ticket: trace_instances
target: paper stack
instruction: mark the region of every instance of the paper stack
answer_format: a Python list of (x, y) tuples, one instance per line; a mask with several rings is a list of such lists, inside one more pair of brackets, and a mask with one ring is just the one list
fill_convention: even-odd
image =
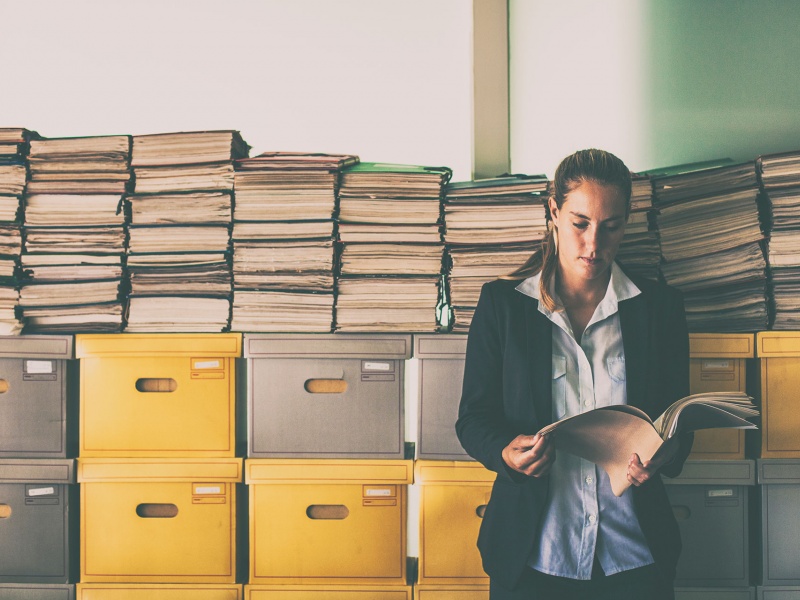
[(628, 273), (655, 280), (660, 279), (660, 263), (661, 259), (660, 244), (656, 219), (657, 212), (652, 205), (652, 186), (649, 176), (634, 174), (632, 184), (631, 207), (622, 242), (617, 255), (617, 259), (625, 268)]
[(119, 332), (123, 325), (123, 306), (121, 286), (123, 279), (123, 258), (125, 251), (125, 222), (123, 199), (130, 177), (130, 137), (125, 135), (31, 140), (29, 158), (31, 177), (25, 200), (25, 251), (21, 258), (23, 277), (20, 300), (28, 332)]
[(220, 332), (229, 325), (232, 282), (230, 262), (230, 233), (233, 205), (233, 160), (247, 156), (249, 149), (238, 132), (228, 130), (172, 133), (134, 136), (132, 158), (135, 180), (135, 193), (128, 198), (131, 214), (129, 233), (128, 264), (131, 286), (126, 332)]
[(336, 327), (342, 331), (435, 331), (447, 323), (441, 321), (443, 244), (440, 231), (442, 190), (451, 176), (450, 168), (373, 163), (362, 163), (342, 171), (340, 192), (339, 233), (343, 246), (341, 260), (341, 275), (337, 284)]
[(763, 238), (757, 201), (759, 193), (754, 162), (735, 164), (725, 161), (684, 165), (649, 172), (653, 181), (655, 206), (659, 211), (657, 218), (663, 261), (662, 272), (666, 281), (684, 291), (688, 322), (690, 331), (723, 332), (765, 330), (768, 322), (766, 294), (766, 264), (761, 245)]
[(234, 289), (231, 329), (237, 331), (262, 332), (330, 332), (333, 325), (336, 215), (339, 173), (341, 169), (358, 163), (358, 156), (275, 152), (269, 152), (236, 162), (235, 183), (236, 202), (233, 230), (233, 267)]
[(449, 302), (453, 312), (452, 331), (468, 331), (483, 284), (510, 272), (524, 264), (538, 246), (546, 231), (546, 193), (549, 180), (543, 175), (510, 175), (496, 178), (452, 183), (447, 186), (444, 209), (445, 228), (444, 237), (449, 257)]
[(767, 214), (765, 219), (771, 226), (768, 245), (768, 256), (772, 279), (772, 290), (775, 307), (774, 321), (771, 328), (780, 330), (800, 328), (800, 151), (760, 156), (757, 161), (763, 190), (766, 198), (765, 206)]

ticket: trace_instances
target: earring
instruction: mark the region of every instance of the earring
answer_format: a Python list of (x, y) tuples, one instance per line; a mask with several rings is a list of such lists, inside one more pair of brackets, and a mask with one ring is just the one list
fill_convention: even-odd
[(554, 255), (558, 255), (558, 231), (557, 229), (554, 225), (552, 228), (552, 237), (553, 243)]

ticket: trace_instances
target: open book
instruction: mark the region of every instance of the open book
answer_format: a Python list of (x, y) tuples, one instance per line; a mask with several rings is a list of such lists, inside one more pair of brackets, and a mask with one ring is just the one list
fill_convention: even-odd
[(666, 451), (674, 438), (680, 434), (701, 429), (722, 428), (755, 429), (755, 425), (747, 420), (759, 415), (750, 397), (742, 392), (711, 392), (691, 395), (675, 402), (659, 417), (653, 422), (643, 410), (629, 405), (616, 405), (603, 407), (562, 419), (539, 430), (540, 435), (551, 435), (556, 449), (581, 457), (601, 466), (609, 475), (614, 494), (619, 497), (630, 485), (627, 480), (627, 466), (631, 455), (636, 452), (643, 463), (654, 458)]

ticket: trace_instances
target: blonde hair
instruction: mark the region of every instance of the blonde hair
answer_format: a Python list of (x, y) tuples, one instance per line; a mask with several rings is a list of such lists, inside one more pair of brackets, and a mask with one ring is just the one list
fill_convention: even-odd
[[(549, 190), (549, 198), (553, 200), (558, 208), (562, 207), (567, 195), (583, 183), (589, 181), (616, 186), (626, 199), (626, 218), (629, 210), (632, 184), (630, 171), (620, 159), (609, 152), (596, 149), (586, 149), (577, 152), (563, 159), (557, 168)], [(557, 257), (558, 247), (557, 233), (553, 225), (548, 204), (547, 208), (548, 230), (539, 247), (523, 265), (512, 272), (501, 277), (501, 279), (516, 280), (526, 279), (541, 272), (540, 284), (540, 298), (543, 305), (550, 311), (556, 310), (557, 306), (550, 292), (558, 261)]]

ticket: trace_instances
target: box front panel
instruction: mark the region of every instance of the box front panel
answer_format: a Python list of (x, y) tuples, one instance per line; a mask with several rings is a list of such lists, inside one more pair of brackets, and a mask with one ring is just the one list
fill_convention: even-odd
[(248, 366), (250, 427), (249, 457), (328, 457), (403, 458), (404, 448), (402, 393), (403, 377), (403, 362), (398, 360), (371, 359), (252, 359)]
[(240, 600), (242, 596), (241, 586), (235, 585), (228, 585), (154, 584), (78, 584), (77, 589), (77, 600)]
[(763, 566), (762, 581), (765, 586), (777, 586), (781, 585), (800, 586), (800, 522), (798, 518), (798, 507), (800, 507), (800, 484), (767, 484), (761, 486), (762, 496), (762, 550)]
[(756, 590), (752, 587), (733, 588), (727, 587), (722, 587), (718, 588), (675, 588), (675, 600), (754, 600), (756, 596)]
[(360, 582), (405, 583), (405, 534), (406, 486), (394, 484), (288, 485), (250, 484), (250, 527), (251, 583), (289, 583), (302, 582), (335, 583)]
[(422, 359), (420, 363), (420, 413), (418, 454), (420, 458), (459, 460), (471, 460), (461, 446), (455, 432), (455, 426), (461, 394), (464, 370), (464, 360)]
[(677, 567), (676, 586), (747, 586), (749, 582), (747, 488), (743, 486), (669, 485), (666, 489), (680, 528), (683, 548)]
[(0, 457), (66, 457), (66, 400), (65, 361), (56, 359), (0, 358)]
[(483, 513), (491, 495), (491, 486), (425, 484), (421, 488), (420, 541), (419, 583), (488, 583), (488, 577), (482, 569), (481, 560), (476, 544)]
[(800, 356), (790, 358), (761, 358), (761, 407), (762, 439), (761, 458), (795, 458), (800, 457), (800, 385)]
[(66, 486), (58, 484), (9, 483), (0, 485), (0, 581), (12, 583), (46, 582), (67, 583), (69, 575), (68, 564), (68, 534)]
[(410, 586), (380, 586), (362, 585), (352, 586), (318, 585), (314, 586), (304, 585), (245, 585), (245, 600), (411, 600), (412, 590)]
[(232, 358), (176, 358), (155, 356), (147, 358), (89, 358), (81, 360), (81, 457), (127, 457), (212, 456), (225, 457), (234, 455), (234, 421), (235, 387)]
[(75, 586), (66, 584), (59, 585), (55, 584), (0, 584), (0, 600), (74, 600)]
[(195, 482), (156, 483), (87, 483), (81, 484), (82, 504), (82, 533), (81, 580), (85, 582), (218, 582), (233, 583), (235, 579), (235, 485), (228, 483), (199, 480)]
[[(746, 391), (745, 366), (745, 359), (727, 358), (695, 358), (690, 360), (690, 393), (697, 393), (719, 391)], [(745, 434), (743, 430), (721, 429), (711, 429), (696, 431), (690, 459), (725, 459), (738, 460), (745, 458)]]
[(489, 585), (476, 585), (472, 586), (458, 585), (424, 585), (415, 586), (415, 600), (489, 600)]

